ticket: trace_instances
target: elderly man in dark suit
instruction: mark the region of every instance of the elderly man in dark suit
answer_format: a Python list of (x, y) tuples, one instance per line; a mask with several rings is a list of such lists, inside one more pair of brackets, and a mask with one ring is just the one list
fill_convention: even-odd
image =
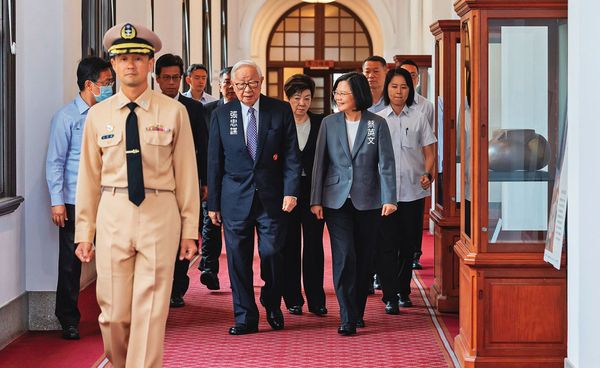
[[(155, 70), (156, 80), (163, 94), (176, 99), (184, 105), (188, 113), (196, 152), (196, 161), (201, 188), (201, 199), (206, 198), (207, 142), (208, 135), (207, 124), (208, 115), (201, 103), (190, 98), (184, 96), (179, 93), (180, 84), (183, 73), (183, 62), (180, 56), (169, 54), (165, 54), (156, 60)], [(174, 278), (170, 301), (170, 306), (176, 308), (185, 306), (183, 298), (189, 286), (189, 278), (187, 274), (189, 267), (189, 260), (185, 259), (181, 260), (177, 258), (175, 262)]]
[(229, 276), (231, 281), (235, 319), (235, 325), (228, 330), (231, 335), (240, 335), (258, 332), (258, 309), (254, 298), (252, 265), (254, 249), (254, 231), (258, 236), (258, 247), (261, 260), (261, 276), (265, 283), (261, 290), (260, 301), (266, 309), (267, 321), (274, 330), (284, 329), (284, 320), (280, 309), (282, 289), (282, 249), (286, 233), (284, 212), (291, 212), (296, 205), (299, 193), (300, 173), (299, 151), (294, 120), (289, 104), (259, 94), (264, 79), (258, 65), (251, 61), (240, 61), (233, 66), (231, 75), (238, 100), (230, 102), (216, 109), (211, 117), (209, 141), (208, 180), (209, 193), (208, 198), (209, 215), (214, 225), (223, 222), (228, 261)]

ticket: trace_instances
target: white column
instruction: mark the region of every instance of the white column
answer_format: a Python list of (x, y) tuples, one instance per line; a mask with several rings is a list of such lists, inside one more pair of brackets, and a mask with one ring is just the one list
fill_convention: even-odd
[(423, 4), (422, 0), (410, 0), (410, 28), (409, 32), (410, 38), (410, 54), (419, 54), (423, 53), (422, 41), (423, 39)]
[(182, 55), (183, 30), (182, 25), (183, 14), (182, 11), (182, 1), (164, 0), (154, 0), (154, 30), (162, 41), (162, 50), (157, 54), (156, 58), (163, 54), (170, 53), (180, 56)]
[(598, 159), (598, 137), (600, 137), (600, 124), (598, 124), (598, 87), (600, 83), (599, 54), (598, 50), (597, 27), (600, 4), (597, 0), (569, 0), (569, 43), (568, 60), (569, 64), (568, 133), (569, 146), (568, 215), (568, 356), (565, 366), (578, 368), (595, 367), (600, 361), (600, 350), (597, 345), (600, 320), (598, 309), (600, 298), (598, 291), (600, 248), (598, 244), (598, 206), (600, 202)]

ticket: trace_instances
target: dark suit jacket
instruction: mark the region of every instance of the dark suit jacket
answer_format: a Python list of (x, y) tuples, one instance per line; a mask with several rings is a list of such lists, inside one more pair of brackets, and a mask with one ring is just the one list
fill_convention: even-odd
[(289, 104), (266, 96), (261, 95), (259, 105), (258, 138), (256, 160), (253, 161), (246, 147), (241, 105), (238, 100), (229, 102), (213, 111), (210, 126), (208, 172), (208, 210), (213, 211), (221, 211), (223, 217), (233, 220), (244, 220), (248, 218), (255, 194), (257, 194), (267, 214), (272, 217), (278, 217), (283, 214), (281, 207), (284, 196), (299, 196), (300, 166), (299, 152), (295, 124)]
[(383, 204), (397, 204), (395, 166), (395, 159), (389, 129), (385, 119), (368, 111), (363, 111), (353, 147), (349, 148), (345, 118), (342, 112), (330, 115), (323, 119), (316, 145), (311, 192), (311, 205), (321, 205), (325, 207), (336, 209), (341, 208), (350, 195), (354, 207), (359, 210), (369, 210), (381, 208)]
[(193, 138), (196, 151), (196, 159), (199, 178), (202, 186), (207, 185), (207, 157), (208, 135), (208, 120), (210, 116), (201, 103), (190, 98), (184, 96), (180, 94), (178, 97), (178, 101), (184, 105), (188, 113), (191, 125)]
[(307, 188), (301, 188), (302, 192), (301, 195), (308, 200), (310, 196), (310, 185), (312, 178), (312, 174), (316, 143), (319, 130), (324, 116), (321, 114), (315, 114), (310, 112), (308, 113), (310, 120), (310, 131), (308, 139), (304, 149), (300, 151), (301, 169), (306, 174), (305, 181), (309, 184)]
[(212, 115), (212, 112), (217, 108), (223, 105), (224, 105), (224, 101), (222, 98), (218, 100), (210, 102), (204, 105), (204, 107), (207, 113), (208, 118), (207, 123), (207, 128), (209, 132), (210, 130), (210, 126), (209, 128), (210, 123), (210, 119)]

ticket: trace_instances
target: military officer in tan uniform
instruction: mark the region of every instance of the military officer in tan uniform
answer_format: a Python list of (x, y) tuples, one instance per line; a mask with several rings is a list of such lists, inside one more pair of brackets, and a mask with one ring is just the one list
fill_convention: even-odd
[[(97, 267), (97, 297), (101, 312), (99, 319), (106, 355), (114, 367), (162, 367), (163, 343), (173, 277), (174, 260), (181, 237), (180, 259), (191, 259), (197, 250), (194, 240), (198, 238), (198, 228), (200, 204), (194, 145), (188, 115), (183, 105), (168, 97), (151, 90), (147, 82), (147, 74), (153, 70), (154, 55), (161, 47), (160, 39), (153, 32), (142, 26), (126, 23), (111, 28), (104, 37), (103, 43), (111, 58), (111, 63), (121, 87), (116, 95), (94, 106), (88, 113), (82, 145), (76, 201), (76, 253), (83, 262), (89, 262), (95, 255)], [(96, 248), (92, 243), (96, 233)]]

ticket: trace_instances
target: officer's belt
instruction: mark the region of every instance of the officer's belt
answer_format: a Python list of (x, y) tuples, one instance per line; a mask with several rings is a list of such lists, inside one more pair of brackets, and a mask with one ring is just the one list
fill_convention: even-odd
[[(119, 193), (123, 193), (128, 194), (128, 188), (126, 187), (117, 187), (103, 186), (102, 189), (103, 192)], [(171, 190), (155, 189), (146, 188), (144, 189), (145, 193), (155, 193), (155, 194), (167, 192), (172, 193), (175, 191)]]

